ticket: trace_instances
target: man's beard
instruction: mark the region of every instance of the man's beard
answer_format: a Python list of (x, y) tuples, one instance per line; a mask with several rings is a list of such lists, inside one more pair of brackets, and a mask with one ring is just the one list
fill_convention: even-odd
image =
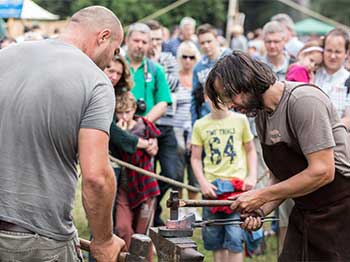
[(143, 60), (145, 56), (145, 53), (142, 51), (136, 51), (138, 52), (133, 52), (132, 55), (133, 60), (137, 61), (139, 62)]
[(244, 114), (245, 114), (249, 117), (255, 117), (259, 111), (263, 110), (264, 106), (263, 105), (263, 99), (261, 94), (252, 94), (247, 102), (244, 106), (245, 107), (239, 107), (245, 111)]

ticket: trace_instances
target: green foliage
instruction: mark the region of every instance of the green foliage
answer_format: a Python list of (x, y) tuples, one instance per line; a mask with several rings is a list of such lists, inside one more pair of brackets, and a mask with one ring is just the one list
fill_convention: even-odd
[[(128, 25), (137, 21), (147, 16), (152, 14), (158, 10), (167, 6), (176, 1), (172, 0), (151, 0), (147, 1), (131, 0), (58, 0), (54, 1), (46, 0), (33, 0), (37, 3), (51, 12), (59, 15), (63, 18), (70, 16), (76, 11), (87, 6), (94, 5), (101, 5), (109, 8), (116, 13), (124, 25)], [(162, 24), (171, 28), (179, 23), (180, 20), (185, 16), (190, 16), (197, 20), (198, 24), (209, 22), (214, 25), (223, 29), (226, 22), (228, 0), (216, 1), (218, 0), (208, 0), (204, 1), (200, 0), (192, 0), (175, 9), (157, 18)]]
[(311, 0), (311, 9), (322, 14), (323, 15), (343, 24), (350, 26), (350, 17), (349, 19), (350, 8), (349, 1), (347, 0), (331, 0), (333, 1), (325, 0)]
[(264, 26), (264, 24), (268, 22), (272, 16), (278, 13), (284, 13), (291, 14), (292, 10), (291, 8), (275, 0), (274, 1), (270, 0), (251, 0), (247, 1), (241, 0), (239, 8), (241, 13), (242, 11), (246, 16), (245, 23), (245, 27), (246, 31), (253, 30), (260, 27), (260, 28)]
[(72, 2), (77, 1), (75, 0), (59, 0), (55, 1), (45, 0), (34, 0), (37, 4), (55, 14), (58, 14), (61, 18), (62, 19), (66, 18), (66, 17), (71, 15), (72, 11), (71, 8)]
[[(71, 15), (76, 11), (84, 7), (91, 5), (101, 5), (109, 8), (116, 13), (124, 25), (126, 26), (154, 13), (158, 10), (176, 2), (175, 0), (145, 0), (141, 1), (137, 0), (40, 0), (34, 0), (36, 3), (54, 13), (60, 15), (63, 19)], [(207, 23), (208, 22), (221, 29), (225, 29), (228, 5), (228, 0), (191, 0), (171, 11), (156, 18), (159, 21), (170, 29), (179, 24), (179, 21), (185, 16), (190, 16), (197, 20), (197, 24)], [(239, 0), (239, 7), (240, 11), (246, 14), (245, 29), (250, 30), (261, 27), (269, 20), (271, 16), (280, 12), (284, 12), (290, 14), (293, 19), (297, 21), (305, 17), (297, 11), (275, 0)], [(315, 11), (321, 14), (345, 24), (350, 25), (350, 19), (348, 15), (350, 12), (349, 0), (310, 0), (310, 8)], [(306, 2), (308, 1), (294, 0), (296, 2)]]

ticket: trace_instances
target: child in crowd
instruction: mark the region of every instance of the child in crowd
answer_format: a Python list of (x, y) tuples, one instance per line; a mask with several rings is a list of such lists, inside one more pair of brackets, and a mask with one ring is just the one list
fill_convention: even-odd
[[(146, 234), (149, 227), (153, 221), (156, 201), (156, 197), (160, 192), (156, 179), (129, 169), (122, 169), (119, 180), (116, 204), (116, 217), (115, 222), (118, 236), (125, 240), (127, 247), (130, 247), (131, 238), (134, 233)], [(132, 93), (128, 91), (116, 97), (116, 107), (117, 125), (123, 129), (133, 134), (146, 139), (159, 137), (160, 133), (153, 123), (142, 117), (135, 116), (136, 108), (136, 101)], [(133, 154), (122, 151), (118, 152), (119, 158), (131, 164), (142, 168), (148, 171), (153, 171), (153, 166), (152, 157), (147, 153), (145, 149), (139, 149)]]
[(314, 72), (322, 65), (323, 59), (323, 49), (318, 42), (313, 41), (305, 44), (303, 48), (299, 52), (297, 58), (297, 62), (291, 65), (288, 69), (286, 76), (286, 80), (290, 81), (310, 83), (313, 83), (314, 77)]
[[(194, 173), (199, 183), (203, 196), (210, 199), (222, 199), (223, 195), (228, 197), (238, 192), (249, 190), (255, 186), (257, 180), (256, 173), (257, 158), (252, 134), (250, 130), (248, 121), (245, 115), (230, 111), (227, 107), (220, 110), (216, 109), (210, 100), (206, 99), (210, 107), (211, 113), (196, 121), (193, 128), (192, 141), (192, 151), (191, 162)], [(243, 262), (243, 243), (248, 235), (239, 226), (231, 225), (204, 227), (202, 233), (205, 249), (214, 251), (214, 261), (219, 262)], [(234, 213), (228, 208), (224, 209), (212, 208), (203, 208), (203, 220), (240, 218), (240, 213)], [(202, 154), (204, 150), (204, 159), (202, 159)]]

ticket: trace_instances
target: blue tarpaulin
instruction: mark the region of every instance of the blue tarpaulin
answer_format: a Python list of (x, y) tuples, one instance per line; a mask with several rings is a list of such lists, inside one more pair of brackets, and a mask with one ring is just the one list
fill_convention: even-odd
[(25, 0), (0, 0), (0, 18), (20, 18), (23, 6), (23, 1)]

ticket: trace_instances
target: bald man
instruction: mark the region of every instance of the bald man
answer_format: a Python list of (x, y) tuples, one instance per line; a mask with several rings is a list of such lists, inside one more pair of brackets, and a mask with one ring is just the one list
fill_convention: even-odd
[(107, 261), (116, 261), (124, 242), (112, 233), (112, 205), (115, 193), (115, 179), (113, 171), (108, 161), (109, 128), (112, 120), (114, 108), (114, 95), (111, 83), (102, 70), (119, 50), (123, 35), (122, 27), (117, 17), (108, 9), (98, 6), (92, 6), (81, 10), (73, 15), (64, 33), (57, 39), (28, 42), (10, 47), (0, 51), (0, 145), (0, 261), (19, 261), (23, 262), (44, 261), (78, 261), (82, 259), (78, 246), (77, 232), (72, 220), (72, 210), (78, 178), (77, 165), (79, 159), (82, 176), (83, 203), (91, 230), (94, 237), (91, 244), (91, 252), (98, 262)]

